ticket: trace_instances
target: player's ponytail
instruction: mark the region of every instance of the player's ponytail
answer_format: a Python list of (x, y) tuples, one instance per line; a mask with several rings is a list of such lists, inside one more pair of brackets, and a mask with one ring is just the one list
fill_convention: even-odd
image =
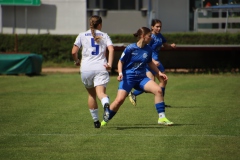
[(137, 32), (133, 34), (135, 38), (136, 36), (138, 40), (141, 39), (142, 34), (143, 35), (149, 34), (147, 33), (151, 32), (149, 28), (145, 27), (141, 27), (140, 30), (139, 28)]
[(96, 36), (95, 29), (97, 29), (98, 25), (101, 24), (102, 24), (102, 20), (100, 16), (95, 15), (91, 17), (89, 22), (90, 26), (90, 29), (93, 37), (96, 42), (99, 43), (99, 42), (101, 38), (100, 36)]
[(141, 38), (152, 31), (148, 28), (146, 27), (141, 27), (140, 30), (139, 28), (137, 32), (133, 34), (136, 38), (137, 37), (138, 42), (137, 43), (138, 47), (143, 48), (145, 45), (144, 38)]

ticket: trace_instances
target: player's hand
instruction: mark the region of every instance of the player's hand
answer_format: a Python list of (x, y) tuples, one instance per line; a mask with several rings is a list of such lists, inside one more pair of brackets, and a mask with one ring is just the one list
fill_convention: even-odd
[(159, 72), (159, 76), (163, 77), (164, 81), (168, 80), (168, 78), (166, 74), (160, 73)]
[(118, 75), (117, 79), (119, 82), (122, 81), (123, 77), (122, 73), (119, 73), (119, 77)]
[(176, 44), (174, 43), (173, 42), (170, 46), (173, 48), (176, 48)]
[(123, 76), (121, 75), (122, 76), (118, 76), (117, 79), (119, 82), (122, 81)]
[(80, 66), (80, 61), (79, 58), (76, 62), (75, 60), (74, 63), (76, 66)]
[(111, 70), (112, 68), (108, 63), (103, 66), (107, 69), (105, 70)]

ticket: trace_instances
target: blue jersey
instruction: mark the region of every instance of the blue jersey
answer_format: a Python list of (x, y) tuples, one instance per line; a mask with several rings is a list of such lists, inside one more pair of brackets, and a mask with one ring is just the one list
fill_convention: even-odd
[(159, 61), (158, 56), (158, 54), (163, 44), (164, 43), (168, 42), (166, 40), (161, 33), (160, 33), (156, 35), (154, 34), (153, 33), (151, 37), (152, 39), (149, 44), (149, 45), (153, 50), (152, 58), (157, 61)]
[(123, 62), (123, 69), (122, 67), (123, 77), (125, 79), (133, 79), (146, 77), (146, 70), (147, 64), (151, 62), (152, 60), (152, 48), (151, 50), (150, 46), (146, 45), (142, 48), (139, 48), (136, 43), (135, 43), (128, 45), (123, 52), (119, 60)]

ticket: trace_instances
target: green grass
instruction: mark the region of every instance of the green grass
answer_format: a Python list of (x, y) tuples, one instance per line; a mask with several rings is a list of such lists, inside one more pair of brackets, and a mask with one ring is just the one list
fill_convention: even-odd
[[(240, 156), (240, 125), (240, 118), (239, 114), (240, 100), (240, 74), (235, 74), (209, 75), (203, 74), (199, 75), (181, 74), (169, 74), (169, 80), (166, 92), (165, 102), (173, 107), (166, 109), (166, 116), (176, 124), (170, 127), (157, 125), (158, 116), (155, 109), (153, 101), (153, 95), (149, 94), (143, 94), (137, 97), (138, 103), (134, 108), (127, 99), (121, 107), (119, 111), (106, 127), (95, 130), (87, 105), (87, 93), (81, 82), (78, 74), (62, 74), (58, 73), (31, 77), (23, 76), (0, 76), (0, 160), (29, 160), (64, 159), (69, 160), (73, 159), (90, 160), (103, 160), (107, 159), (132, 160), (156, 160), (160, 159), (165, 160), (173, 159), (184, 160), (237, 160)], [(116, 96), (118, 83), (115, 76), (113, 76), (108, 86), (107, 92), (110, 96), (112, 102)], [(102, 107), (100, 107), (100, 116), (102, 120)]]
[(42, 67), (57, 68), (73, 68), (77, 66), (75, 66), (73, 61), (67, 61), (59, 63), (58, 63), (51, 61), (45, 61), (47, 62), (43, 61), (42, 66)]

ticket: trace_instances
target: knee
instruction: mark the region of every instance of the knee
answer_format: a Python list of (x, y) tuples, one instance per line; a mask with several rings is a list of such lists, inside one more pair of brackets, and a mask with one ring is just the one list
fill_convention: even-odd
[(161, 88), (159, 86), (159, 88), (155, 90), (154, 94), (157, 96), (163, 96), (163, 93)]

